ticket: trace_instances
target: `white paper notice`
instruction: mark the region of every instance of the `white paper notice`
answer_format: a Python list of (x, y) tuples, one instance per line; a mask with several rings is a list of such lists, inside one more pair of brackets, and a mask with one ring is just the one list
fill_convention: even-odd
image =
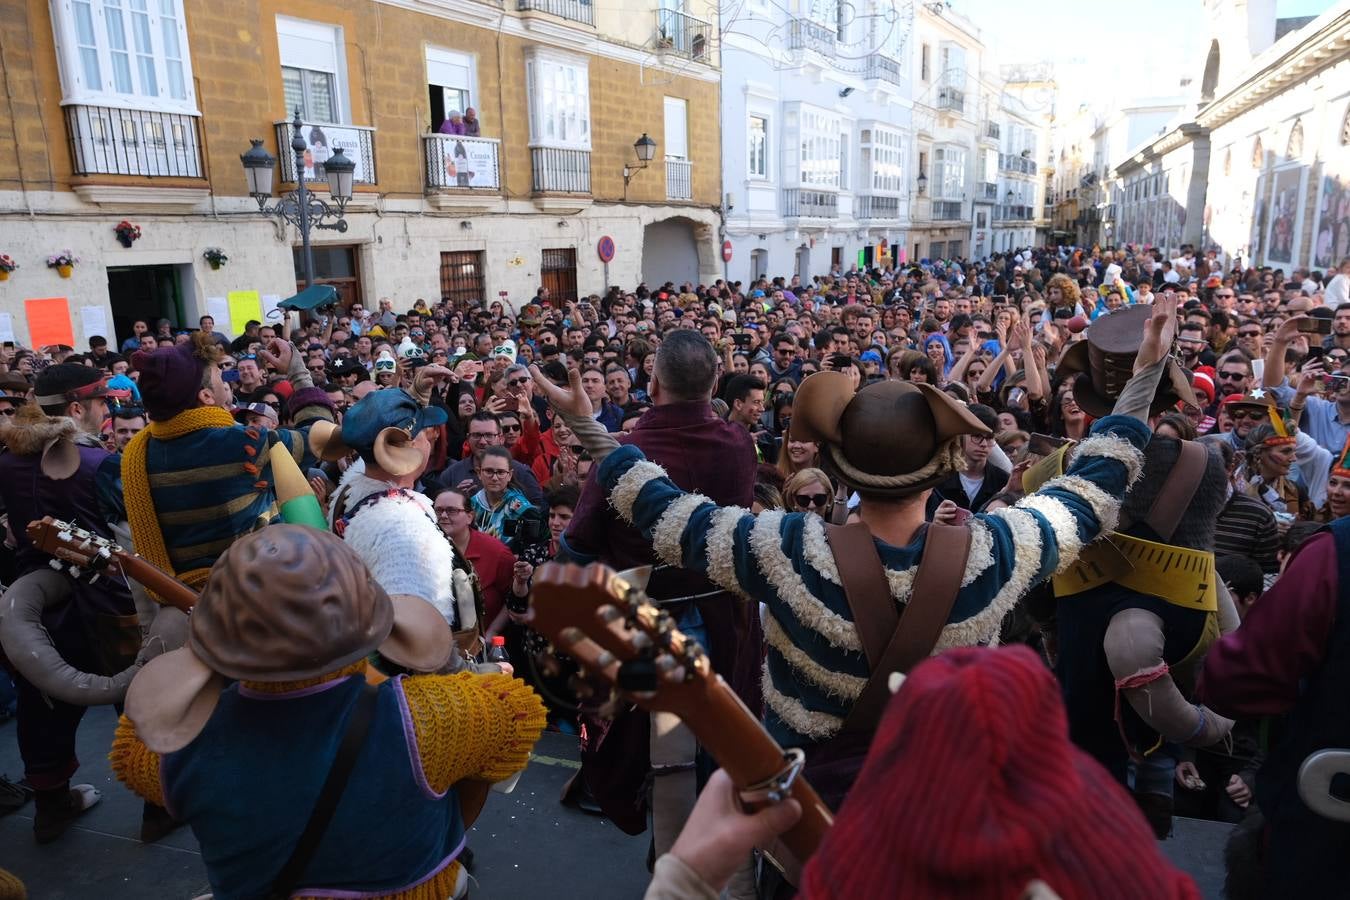
[(81, 306), (80, 315), (86, 343), (90, 337), (97, 335), (102, 336), (115, 344), (113, 337), (109, 332), (105, 309), (101, 306)]
[(229, 312), (229, 306), (226, 297), (208, 297), (206, 303), (206, 314), (214, 318), (215, 330), (226, 335), (232, 339), (238, 336), (231, 333), (230, 326), (231, 322)]
[(7, 313), (0, 313), (0, 341), (7, 342), (16, 342), (13, 329), (13, 322), (12, 315)]
[(279, 295), (262, 295), (261, 302), (264, 323), (269, 324), (276, 324), (282, 322), (285, 317), (285, 311), (278, 308), (281, 299)]

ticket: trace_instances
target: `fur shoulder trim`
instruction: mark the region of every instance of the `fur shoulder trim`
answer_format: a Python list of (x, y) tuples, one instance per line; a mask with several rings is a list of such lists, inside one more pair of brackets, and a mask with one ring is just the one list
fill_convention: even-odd
[(77, 443), (81, 434), (74, 420), (64, 416), (58, 417), (47, 416), (35, 405), (30, 403), (20, 408), (18, 412), (0, 425), (0, 440), (13, 454), (29, 456), (40, 454), (51, 441), (64, 438)]

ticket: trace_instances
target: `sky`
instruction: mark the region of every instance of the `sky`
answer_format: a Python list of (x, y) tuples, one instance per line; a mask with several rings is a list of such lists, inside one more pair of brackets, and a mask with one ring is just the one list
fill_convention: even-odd
[[(1133, 99), (1177, 93), (1180, 77), (1201, 78), (1208, 39), (1202, 0), (1132, 0), (1128, 2), (1092, 0), (1067, 6), (1060, 0), (951, 0), (952, 7), (977, 25), (986, 44), (1000, 63), (1054, 61), (1062, 114), (1083, 102), (1098, 107)], [(1277, 18), (1320, 14), (1335, 4), (1333, 0), (1277, 0)], [(1167, 47), (1194, 60), (1161, 65), (1152, 56)]]

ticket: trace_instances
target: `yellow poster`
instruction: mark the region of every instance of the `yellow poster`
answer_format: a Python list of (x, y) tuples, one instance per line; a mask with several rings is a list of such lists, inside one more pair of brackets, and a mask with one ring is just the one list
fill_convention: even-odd
[(227, 296), (230, 319), (230, 330), (235, 336), (242, 335), (245, 331), (246, 324), (250, 321), (262, 322), (263, 318), (260, 294), (256, 291), (230, 291)]

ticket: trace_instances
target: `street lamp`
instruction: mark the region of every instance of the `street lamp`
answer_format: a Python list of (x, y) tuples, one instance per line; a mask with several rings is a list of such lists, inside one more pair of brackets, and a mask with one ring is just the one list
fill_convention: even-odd
[(277, 217), (296, 226), (300, 231), (302, 243), (305, 287), (311, 287), (313, 282), (313, 263), (310, 234), (312, 228), (346, 232), (349, 226), (344, 217), (345, 207), (352, 197), (355, 162), (346, 156), (342, 148), (336, 148), (330, 157), (322, 163), (334, 207), (311, 193), (306, 184), (305, 173), (305, 151), (309, 148), (302, 134), (303, 124), (298, 106), (292, 122), (293, 136), (291, 144), (295, 161), (297, 189), (277, 199), (275, 206), (267, 207), (272, 191), (274, 158), (264, 149), (262, 140), (251, 139), (251, 148), (240, 157), (251, 197), (257, 201), (260, 212)]
[(926, 174), (920, 172), (916, 179), (917, 189), (918, 196), (923, 196), (925, 194), (928, 181)]
[(645, 131), (633, 145), (639, 165), (635, 167), (625, 164), (623, 170), (625, 200), (629, 183), (632, 177), (639, 171), (646, 168), (655, 155), (657, 144)]

